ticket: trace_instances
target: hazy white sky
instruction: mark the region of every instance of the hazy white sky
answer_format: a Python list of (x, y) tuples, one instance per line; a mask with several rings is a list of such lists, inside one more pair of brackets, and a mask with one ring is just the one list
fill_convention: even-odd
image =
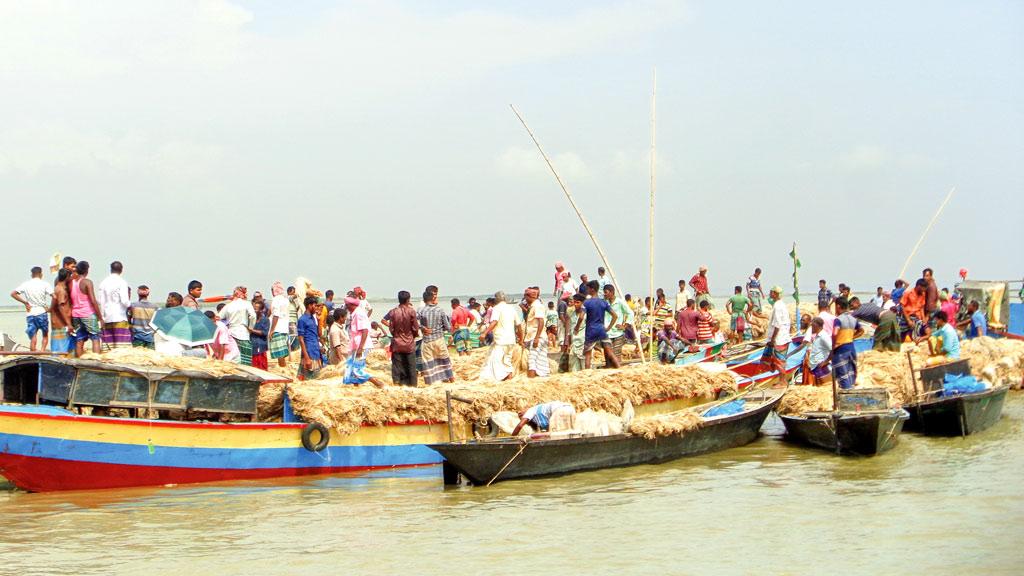
[(6, 241), (0, 284), (12, 287), (55, 251), (90, 260), (100, 275), (113, 258), (124, 260), (129, 283), (149, 283), (160, 296), (199, 277), (214, 294), (241, 282), (265, 290), (271, 281), (304, 275), (339, 291), (361, 283), (374, 296), (438, 283), (446, 295), (550, 285), (552, 262), (561, 258), (576, 273), (596, 269), (598, 259), (566, 201), (508, 106), (514, 102), (544, 144), (603, 243), (625, 290), (646, 291), (651, 68), (658, 69), (658, 149), (657, 284), (666, 288), (708, 263), (713, 292), (724, 292), (760, 265), (768, 283), (789, 283), (789, 246), (799, 242), (806, 290), (821, 276), (863, 289), (890, 284), (930, 216), (951, 186), (959, 189), (911, 267), (933, 266), (944, 285), (965, 265), (975, 278), (1009, 278), (1024, 275), (1024, 2), (688, 2), (445, 2), (146, 2), (0, 1), (0, 220)]

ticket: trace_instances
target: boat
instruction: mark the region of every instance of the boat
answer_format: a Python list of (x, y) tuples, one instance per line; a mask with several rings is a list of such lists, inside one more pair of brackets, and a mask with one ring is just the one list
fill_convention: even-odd
[(897, 408), (883, 410), (858, 412), (850, 411), (805, 412), (799, 415), (780, 415), (786, 429), (786, 439), (797, 443), (827, 450), (842, 454), (869, 456), (882, 453), (894, 447), (905, 423), (911, 417), (905, 410)]
[[(282, 422), (257, 422), (256, 404), (261, 385), (291, 381), (275, 374), (239, 365), (239, 375), (228, 376), (55, 356), (25, 355), (0, 359), (0, 473), (20, 489), (36, 492), (117, 488), (329, 474), (438, 465), (443, 459), (426, 445), (450, 439), (447, 423), (423, 420), (377, 426), (365, 425), (350, 434), (292, 418), (288, 409)], [(702, 399), (677, 397), (636, 405), (637, 415), (660, 414), (698, 404)], [(153, 410), (186, 412), (184, 420), (173, 419), (164, 414), (153, 420), (144, 413)], [(474, 438), (473, 424), (452, 426), (455, 438)], [(89, 414), (87, 408), (124, 413), (118, 417)], [(281, 401), (288, 404), (287, 387)]]
[(664, 462), (688, 456), (708, 453), (748, 444), (756, 438), (764, 421), (781, 399), (783, 390), (758, 390), (746, 394), (743, 412), (706, 418), (699, 428), (682, 434), (648, 439), (640, 435), (626, 433), (602, 436), (535, 434), (526, 439), (511, 437), (440, 443), (428, 445), (445, 458), (445, 483), (454, 484), (459, 473), (474, 485), (485, 485), (498, 481), (560, 475), (584, 471)]
[(906, 426), (907, 430), (935, 436), (965, 436), (980, 432), (992, 426), (1000, 419), (1005, 399), (1010, 386), (1000, 386), (977, 392), (949, 395), (943, 394), (943, 384), (947, 374), (970, 374), (969, 360), (963, 359), (944, 364), (914, 370), (911, 364), (915, 388), (920, 386), (922, 400), (904, 405), (911, 417)]
[(681, 351), (675, 358), (674, 363), (677, 365), (687, 365), (702, 362), (713, 361), (720, 357), (726, 346), (725, 341), (717, 344), (702, 346), (694, 351)]

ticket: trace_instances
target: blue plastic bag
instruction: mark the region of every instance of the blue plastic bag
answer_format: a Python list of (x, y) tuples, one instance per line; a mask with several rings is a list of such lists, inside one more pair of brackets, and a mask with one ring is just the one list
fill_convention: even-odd
[(944, 378), (943, 389), (943, 396), (949, 396), (974, 393), (986, 390), (985, 384), (979, 381), (973, 376), (969, 375), (955, 374), (947, 373)]
[(707, 418), (719, 416), (727, 416), (737, 414), (742, 412), (746, 401), (742, 399), (738, 399), (715, 407), (705, 412), (702, 416)]
[(371, 376), (366, 370), (366, 360), (350, 357), (346, 362), (345, 371), (343, 381), (346, 384), (362, 384), (370, 380)]

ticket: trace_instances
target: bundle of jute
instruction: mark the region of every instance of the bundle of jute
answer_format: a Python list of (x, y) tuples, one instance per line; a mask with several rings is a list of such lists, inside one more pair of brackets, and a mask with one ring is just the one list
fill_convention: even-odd
[(1002, 338), (998, 339), (985, 336), (962, 342), (961, 347), (962, 356), (970, 358), (971, 371), (982, 379), (995, 386), (1007, 384), (1016, 389), (1020, 389), (1024, 383), (1024, 341)]
[[(531, 379), (520, 377), (504, 382), (469, 382), (421, 388), (390, 386), (383, 389), (367, 386), (345, 386), (339, 379), (315, 380), (288, 384), (293, 411), (305, 420), (316, 421), (345, 433), (355, 432), (362, 424), (375, 425), (421, 421), (444, 422), (446, 418), (445, 389), (472, 403), (453, 403), (453, 423), (485, 422), (491, 414), (501, 411), (519, 412), (537, 404), (557, 400), (571, 403), (580, 411), (588, 409), (617, 413), (627, 400), (636, 405), (651, 401), (693, 397), (711, 397), (720, 389), (735, 390), (735, 378), (729, 373), (710, 373), (696, 366), (677, 367), (648, 364), (613, 370), (593, 370)], [(270, 408), (271, 402), (263, 402), (263, 406)]]
[(204, 358), (167, 355), (144, 348), (133, 347), (115, 349), (101, 354), (91, 353), (84, 354), (80, 359), (134, 366), (142, 368), (150, 367), (165, 368), (174, 370), (198, 372), (214, 377), (246, 375), (236, 363)]
[(809, 386), (802, 385), (790, 387), (783, 396), (775, 411), (782, 415), (792, 415), (812, 411), (829, 411), (833, 409), (833, 391), (831, 386)]
[(638, 418), (631, 423), (629, 429), (631, 433), (642, 436), (647, 439), (677, 435), (699, 428), (703, 422), (703, 418), (694, 411), (686, 410), (681, 410), (664, 414)]

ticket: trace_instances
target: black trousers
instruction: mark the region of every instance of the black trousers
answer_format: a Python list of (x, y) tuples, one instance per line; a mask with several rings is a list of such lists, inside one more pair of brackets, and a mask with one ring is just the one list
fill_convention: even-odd
[(416, 357), (414, 352), (405, 353), (401, 352), (392, 352), (392, 380), (395, 385), (402, 385), (417, 386), (417, 381)]

